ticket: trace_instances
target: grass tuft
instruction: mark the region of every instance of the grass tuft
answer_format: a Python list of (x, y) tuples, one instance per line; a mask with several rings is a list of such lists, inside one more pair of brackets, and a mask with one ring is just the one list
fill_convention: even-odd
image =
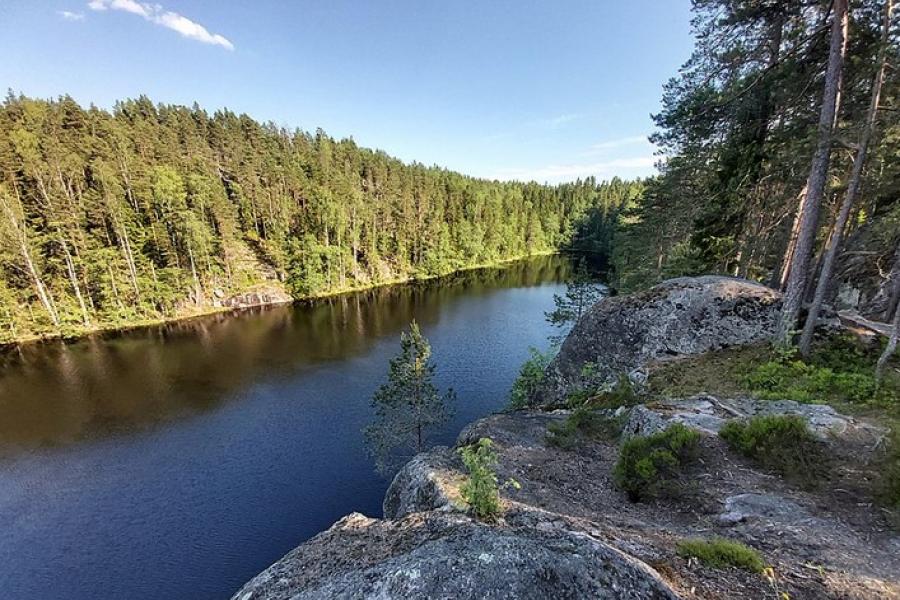
[(742, 543), (723, 538), (717, 537), (706, 540), (702, 539), (688, 539), (680, 541), (677, 546), (677, 553), (681, 556), (687, 558), (695, 558), (705, 565), (719, 569), (733, 567), (756, 573), (762, 572), (766, 566), (760, 553)]

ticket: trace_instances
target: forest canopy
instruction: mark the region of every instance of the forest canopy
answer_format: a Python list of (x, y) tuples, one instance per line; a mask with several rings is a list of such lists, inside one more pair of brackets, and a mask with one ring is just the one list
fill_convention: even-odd
[(351, 139), (335, 140), (319, 130), (314, 133), (286, 129), (225, 110), (209, 114), (201, 108), (155, 104), (145, 97), (119, 102), (111, 111), (78, 105), (70, 96), (48, 101), (9, 93), (0, 107), (0, 341), (126, 325), (202, 312), (223, 296), (264, 286), (283, 286), (297, 299), (414, 277), (437, 275), (468, 267), (575, 246), (606, 254), (619, 209), (639, 198), (643, 183), (617, 180), (599, 183), (592, 178), (555, 186), (476, 179), (436, 167), (404, 163), (382, 152), (361, 148)]
[[(838, 245), (840, 260), (824, 282), (832, 295), (844, 279), (873, 296), (891, 265), (900, 234), (900, 113), (898, 109), (898, 26), (892, 0), (694, 0), (692, 28), (696, 40), (693, 55), (664, 87), (661, 111), (653, 117), (658, 130), (651, 138), (661, 151), (661, 173), (648, 184), (641, 204), (624, 216), (613, 245), (620, 288), (626, 290), (645, 286), (669, 277), (713, 272), (747, 277), (786, 289), (803, 215), (813, 213), (813, 248), (804, 275), (807, 299), (812, 292), (830, 239)], [(825, 178), (820, 211), (804, 205), (814, 154), (825, 145)], [(834, 33), (841, 34), (836, 57), (834, 116), (824, 137), (821, 127)], [(864, 134), (871, 133), (845, 224), (839, 218), (841, 206), (848, 194)], [(883, 88), (875, 90), (877, 79), (883, 79)]]

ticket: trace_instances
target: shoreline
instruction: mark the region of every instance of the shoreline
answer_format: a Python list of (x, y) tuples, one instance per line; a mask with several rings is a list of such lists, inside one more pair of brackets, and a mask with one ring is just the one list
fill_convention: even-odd
[[(492, 262), (466, 266), (436, 275), (400, 277), (372, 284), (354, 286), (289, 300), (268, 302), (238, 307), (218, 306), (207, 306), (196, 312), (167, 318), (149, 319), (123, 325), (102, 326), (80, 329), (73, 333), (67, 334), (61, 332), (41, 335), (31, 335), (0, 344), (0, 352), (7, 352), (18, 347), (35, 345), (47, 342), (61, 341), (65, 343), (74, 342), (94, 336), (100, 336), (124, 333), (139, 329), (148, 328), (183, 322), (229, 312), (237, 313), (253, 309), (286, 305), (302, 302), (309, 302), (391, 286), (419, 282), (430, 281), (469, 271), (501, 267), (516, 262), (533, 258), (563, 254), (562, 250), (550, 250), (512, 257)], [(253, 290), (249, 289), (239, 293), (246, 293)]]

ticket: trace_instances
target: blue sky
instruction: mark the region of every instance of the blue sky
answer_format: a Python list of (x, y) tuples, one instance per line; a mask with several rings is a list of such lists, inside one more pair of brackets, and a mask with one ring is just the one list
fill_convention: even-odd
[(295, 0), (233, 2), (203, 0), (0, 0), (0, 86), (32, 96), (49, 97), (67, 93), (82, 103), (110, 107), (115, 100), (145, 94), (156, 102), (198, 104), (211, 111), (224, 106), (265, 121), (311, 130), (320, 127), (335, 137), (351, 136), (361, 145), (383, 149), (393, 155), (484, 177), (557, 182), (593, 175), (604, 178), (652, 173), (653, 148), (646, 142), (664, 83), (690, 55), (689, 0)]

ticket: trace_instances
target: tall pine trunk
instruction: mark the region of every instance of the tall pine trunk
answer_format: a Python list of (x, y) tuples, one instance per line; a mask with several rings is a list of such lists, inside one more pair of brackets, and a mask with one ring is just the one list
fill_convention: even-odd
[(883, 314), (884, 321), (888, 321), (893, 313), (900, 305), (900, 246), (899, 244), (895, 255), (892, 269), (888, 276), (887, 287), (887, 304)]
[(876, 366), (875, 373), (876, 380), (880, 383), (886, 366), (888, 361), (896, 349), (900, 335), (900, 306), (895, 307), (890, 336), (888, 343), (878, 361)]
[(873, 81), (871, 97), (865, 122), (862, 129), (848, 187), (840, 208), (834, 227), (834, 232), (823, 259), (821, 270), (815, 292), (805, 323), (799, 345), (802, 356), (809, 356), (816, 323), (829, 287), (835, 260), (841, 245), (845, 228), (861, 185), (862, 174), (875, 124), (886, 67), (887, 50), (893, 7), (893, 0), (886, 0), (878, 70)]
[(828, 62), (817, 134), (817, 142), (808, 180), (806, 198), (800, 215), (797, 242), (790, 265), (790, 270), (781, 313), (775, 336), (776, 343), (785, 346), (790, 345), (792, 332), (796, 324), (802, 303), (807, 280), (810, 260), (818, 227), (819, 215), (828, 172), (839, 83), (843, 66), (843, 53), (846, 23), (848, 16), (847, 0), (834, 0)]

